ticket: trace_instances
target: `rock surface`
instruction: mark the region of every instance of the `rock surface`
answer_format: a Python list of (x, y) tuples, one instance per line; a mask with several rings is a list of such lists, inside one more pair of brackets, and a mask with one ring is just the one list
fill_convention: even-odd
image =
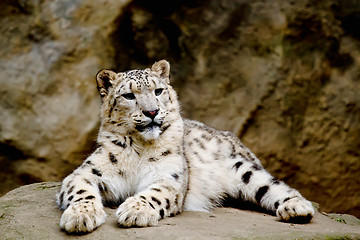
[(344, 223), (338, 222), (318, 212), (310, 224), (299, 225), (280, 222), (276, 221), (275, 217), (261, 213), (228, 208), (219, 208), (209, 213), (191, 212), (185, 212), (175, 217), (163, 219), (157, 227), (124, 229), (118, 227), (114, 216), (116, 209), (105, 208), (108, 215), (106, 223), (90, 234), (79, 236), (68, 235), (60, 229), (58, 224), (62, 211), (55, 206), (55, 194), (59, 189), (60, 183), (49, 182), (29, 185), (21, 187), (10, 192), (0, 198), (0, 225), (1, 239), (7, 240), (14, 239), (111, 239), (209, 239), (360, 239), (360, 220), (354, 217), (333, 216), (336, 220), (341, 219)]
[(102, 68), (111, 68), (117, 71), (148, 67), (155, 61), (164, 58), (170, 60), (172, 67), (172, 81), (180, 96), (184, 116), (202, 121), (217, 128), (234, 131), (261, 159), (264, 165), (272, 174), (298, 189), (306, 197), (321, 204), (323, 210), (350, 213), (360, 217), (360, 93), (360, 36), (358, 28), (360, 21), (360, 2), (351, 0), (328, 0), (324, 1), (302, 0), (295, 1), (283, 0), (151, 0), (64, 0), (42, 1), (6, 0), (0, 2), (0, 187), (2, 193), (22, 184), (40, 181), (59, 181), (79, 164), (92, 149), (98, 126), (98, 110), (100, 102), (96, 92), (95, 73)]

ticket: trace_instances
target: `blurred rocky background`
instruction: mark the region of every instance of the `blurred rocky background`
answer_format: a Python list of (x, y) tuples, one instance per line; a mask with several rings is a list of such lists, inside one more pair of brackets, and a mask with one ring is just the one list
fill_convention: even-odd
[(59, 181), (81, 163), (92, 150), (98, 129), (100, 99), (96, 90), (95, 75), (100, 69), (109, 68), (117, 71), (149, 67), (153, 62), (164, 58), (170, 61), (172, 69), (172, 82), (179, 94), (184, 116), (202, 121), (211, 126), (235, 132), (249, 148), (253, 150), (271, 173), (299, 190), (309, 199), (320, 203), (321, 210), (329, 212), (349, 213), (360, 217), (360, 9), (359, 0), (171, 0), (1, 0), (0, 5), (0, 189), (1, 195), (20, 185), (42, 181)]

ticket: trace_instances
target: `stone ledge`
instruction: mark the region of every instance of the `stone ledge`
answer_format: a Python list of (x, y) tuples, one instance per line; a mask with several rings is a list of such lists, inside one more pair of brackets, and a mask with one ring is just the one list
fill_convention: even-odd
[[(185, 212), (176, 217), (163, 219), (157, 227), (124, 229), (117, 226), (115, 216), (115, 209), (105, 208), (108, 215), (106, 223), (92, 233), (80, 236), (68, 235), (59, 229), (59, 221), (62, 211), (55, 206), (55, 194), (59, 189), (60, 183), (48, 182), (23, 186), (12, 191), (0, 198), (0, 225), (1, 239), (107, 239), (107, 240), (124, 238), (129, 239), (360, 239), (360, 220), (352, 216), (336, 215), (331, 215), (332, 218), (318, 212), (310, 224), (301, 225), (279, 222), (274, 217), (261, 213), (228, 208), (219, 208), (209, 213), (197, 212)], [(342, 219), (347, 223), (338, 222)]]

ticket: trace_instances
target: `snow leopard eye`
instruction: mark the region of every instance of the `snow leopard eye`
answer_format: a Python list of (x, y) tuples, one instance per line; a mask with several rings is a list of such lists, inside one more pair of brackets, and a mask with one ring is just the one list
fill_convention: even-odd
[(159, 89), (155, 89), (155, 95), (157, 96), (161, 95), (162, 91), (163, 93), (163, 88), (157, 88)]
[(122, 94), (121, 96), (128, 100), (132, 100), (135, 99), (135, 95), (132, 93), (125, 93), (127, 94)]

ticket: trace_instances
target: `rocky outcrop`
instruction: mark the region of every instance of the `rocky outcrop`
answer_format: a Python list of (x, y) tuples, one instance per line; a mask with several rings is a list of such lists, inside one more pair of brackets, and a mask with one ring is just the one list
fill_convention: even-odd
[(55, 206), (55, 194), (59, 189), (60, 183), (42, 183), (24, 186), (12, 191), (0, 198), (0, 230), (2, 239), (78, 239), (168, 239), (292, 239), (360, 239), (360, 219), (347, 215), (333, 215), (334, 220), (317, 212), (311, 223), (302, 225), (285, 223), (276, 221), (274, 217), (260, 213), (228, 208), (219, 208), (210, 213), (190, 212), (185, 212), (175, 217), (161, 220), (159, 226), (146, 228), (119, 228), (116, 223), (115, 214), (116, 209), (105, 208), (108, 215), (106, 223), (90, 234), (79, 236), (71, 236), (60, 230), (59, 221), (62, 211)]
[(360, 119), (359, 42), (360, 5), (357, 1), (343, 0), (312, 1), (308, 0), (291, 1), (279, 0), (254, 1), (234, 0), (208, 0), (164, 1), (160, 0), (106, 1), (81, 0), (77, 1), (7, 1), (0, 2), (0, 70), (0, 142), (1, 188), (3, 192), (20, 184), (38, 181), (59, 180), (79, 164), (90, 151), (97, 132), (99, 100), (94, 79), (96, 72), (103, 68), (111, 68), (117, 71), (147, 67), (160, 58), (167, 58), (172, 64), (172, 81), (180, 97), (184, 116), (202, 121), (217, 128), (233, 131), (257, 154), (270, 172), (299, 190), (309, 199), (318, 202), (324, 210), (360, 215), (360, 181), (358, 177), (360, 170)]

